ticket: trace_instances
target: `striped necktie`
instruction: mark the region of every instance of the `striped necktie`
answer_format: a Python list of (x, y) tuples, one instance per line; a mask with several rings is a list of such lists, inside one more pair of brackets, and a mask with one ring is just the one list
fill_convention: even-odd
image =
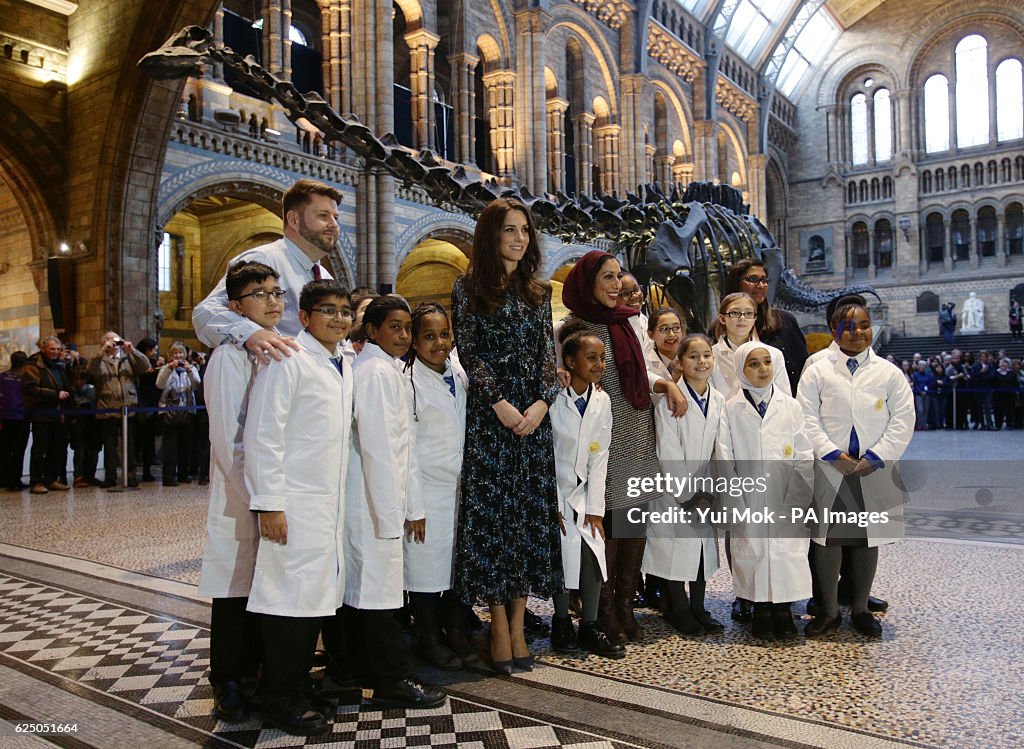
[(760, 401), (756, 407), (760, 417), (763, 419), (767, 409), (768, 405), (765, 401)]
[(852, 376), (859, 366), (859, 362), (854, 358), (849, 358), (846, 364)]
[(585, 413), (587, 406), (587, 399), (581, 396), (574, 401), (575, 405), (581, 416), (582, 417)]

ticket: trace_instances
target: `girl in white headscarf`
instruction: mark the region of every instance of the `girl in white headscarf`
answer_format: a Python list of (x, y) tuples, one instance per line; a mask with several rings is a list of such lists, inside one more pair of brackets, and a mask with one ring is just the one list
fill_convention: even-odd
[[(771, 522), (757, 519), (731, 524), (731, 562), (735, 596), (753, 602), (752, 634), (766, 640), (793, 638), (797, 633), (789, 603), (810, 596), (811, 578), (807, 560), (809, 540), (801, 522), (795, 522), (790, 508), (810, 505), (813, 470), (811, 445), (806, 436), (805, 417), (796, 400), (772, 384), (775, 371), (784, 364), (781, 352), (755, 340), (739, 346), (735, 352), (735, 374), (742, 388), (725, 404), (716, 452), (722, 470), (734, 488), (724, 500), (733, 522), (746, 511), (773, 513)], [(744, 479), (742, 491), (737, 483)]]

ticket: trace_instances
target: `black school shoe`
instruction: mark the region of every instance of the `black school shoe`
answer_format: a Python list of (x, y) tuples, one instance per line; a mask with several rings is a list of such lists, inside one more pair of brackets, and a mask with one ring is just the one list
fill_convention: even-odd
[(528, 609), (524, 610), (524, 629), (527, 634), (533, 636), (543, 636), (549, 633), (550, 629), (549, 625), (539, 616)]
[(861, 612), (851, 616), (851, 624), (856, 631), (862, 635), (870, 637), (880, 637), (882, 634), (882, 626), (876, 617), (871, 612)]
[(731, 617), (734, 621), (743, 622), (750, 622), (752, 615), (752, 606), (750, 601), (740, 598), (736, 598), (732, 604), (731, 613)]
[(560, 653), (568, 653), (578, 651), (579, 647), (578, 638), (570, 616), (563, 617), (555, 616), (552, 618), (550, 642), (553, 650)]
[(753, 604), (753, 611), (751, 623), (751, 633), (756, 638), (767, 641), (776, 641), (776, 636), (773, 615), (773, 606), (771, 603), (759, 602)]
[(214, 687), (214, 715), (220, 720), (231, 723), (243, 722), (249, 719), (249, 706), (244, 694), (240, 681), (231, 680), (220, 684)]
[(822, 613), (806, 625), (804, 629), (804, 636), (811, 639), (819, 637), (829, 632), (837, 630), (842, 622), (842, 615), (840, 614), (835, 617), (830, 617)]
[(272, 701), (266, 702), (262, 707), (262, 714), (264, 722), (291, 735), (302, 736), (313, 736), (325, 733), (329, 730), (329, 724), (323, 715), (312, 707), (308, 701), (304, 699), (279, 698)]
[(447, 700), (447, 696), (443, 691), (425, 686), (411, 679), (403, 679), (373, 690), (372, 702), (382, 707), (388, 707), (412, 709), (426, 709), (439, 706)]
[(578, 639), (580, 647), (596, 656), (614, 659), (620, 659), (625, 657), (626, 651), (624, 645), (612, 642), (603, 631), (598, 628), (596, 622), (583, 622), (580, 626)]
[(772, 610), (771, 612), (774, 632), (777, 639), (792, 639), (798, 636), (798, 632), (793, 618), (790, 603), (777, 603), (772, 605)]

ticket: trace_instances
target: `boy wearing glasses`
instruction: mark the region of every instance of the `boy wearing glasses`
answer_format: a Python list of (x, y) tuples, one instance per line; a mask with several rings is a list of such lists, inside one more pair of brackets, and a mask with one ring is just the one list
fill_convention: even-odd
[[(246, 611), (256, 558), (259, 536), (257, 517), (249, 510), (250, 498), (244, 481), (242, 441), (248, 398), (259, 364), (245, 349), (221, 345), (214, 350), (206, 371), (205, 391), (207, 395), (211, 451), (210, 494), (206, 536), (198, 594), (212, 598), (211, 623), (210, 680), (214, 690), (216, 717), (227, 722), (246, 721), (250, 712), (241, 681), (258, 673), (260, 648), (259, 617)], [(230, 266), (225, 279), (229, 310), (265, 330), (273, 332), (284, 311), (284, 295), (275, 270), (261, 262), (240, 262)]]
[(249, 508), (259, 514), (260, 537), (248, 609), (263, 615), (263, 680), (261, 686), (261, 709), (266, 722), (290, 734), (306, 736), (321, 734), (329, 729), (325, 716), (311, 706), (309, 673), (322, 617), (333, 617), (343, 602), (344, 578), (342, 501), (353, 409), (351, 368), (339, 347), (351, 325), (350, 294), (334, 281), (313, 281), (304, 286), (299, 298), (299, 319), (303, 329), (295, 339), (300, 348), (288, 357), (262, 368), (252, 387), (244, 432), (245, 480), (250, 497)]

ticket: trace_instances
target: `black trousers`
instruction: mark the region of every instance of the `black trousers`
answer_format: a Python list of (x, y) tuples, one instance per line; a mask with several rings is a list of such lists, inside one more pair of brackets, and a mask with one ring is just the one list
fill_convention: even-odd
[(174, 426), (165, 423), (163, 427), (163, 456), (162, 473), (163, 481), (183, 481), (188, 480), (189, 447), (192, 436), (192, 425)]
[(30, 479), (32, 484), (49, 484), (56, 481), (67, 483), (67, 460), (68, 438), (67, 426), (63, 423), (34, 421), (32, 425), (32, 446), (30, 456)]
[[(118, 470), (121, 465), (121, 452), (119, 448), (121, 440), (121, 417), (112, 418), (96, 419), (101, 434), (103, 449), (103, 462), (106, 481), (117, 481), (118, 475)], [(135, 416), (128, 416), (128, 479), (135, 478), (136, 458), (135, 440), (136, 420)]]
[(262, 615), (263, 666), (261, 688), (264, 701), (269, 702), (285, 699), (293, 700), (304, 696), (310, 683), (309, 677), (320, 627), (321, 618), (305, 618)]
[(140, 414), (136, 416), (137, 423), (139, 460), (143, 468), (143, 476), (150, 476), (156, 453), (156, 439), (160, 426), (160, 414), (147, 413), (149, 414)]
[(378, 610), (360, 609), (344, 606), (335, 616), (323, 620), (323, 633), (324, 643), (331, 660), (332, 670), (345, 677), (360, 677), (368, 686), (379, 687), (410, 677), (412, 673), (408, 650), (402, 630), (396, 619), (397, 610)]
[(30, 424), (27, 420), (3, 419), (0, 423), (0, 486), (8, 488), (20, 487), (24, 461), (24, 456), (28, 441), (30, 430)]
[(246, 611), (248, 597), (212, 598), (210, 656), (210, 682), (215, 686), (228, 681), (240, 681), (244, 677), (257, 675), (262, 651), (261, 631), (262, 615)]

